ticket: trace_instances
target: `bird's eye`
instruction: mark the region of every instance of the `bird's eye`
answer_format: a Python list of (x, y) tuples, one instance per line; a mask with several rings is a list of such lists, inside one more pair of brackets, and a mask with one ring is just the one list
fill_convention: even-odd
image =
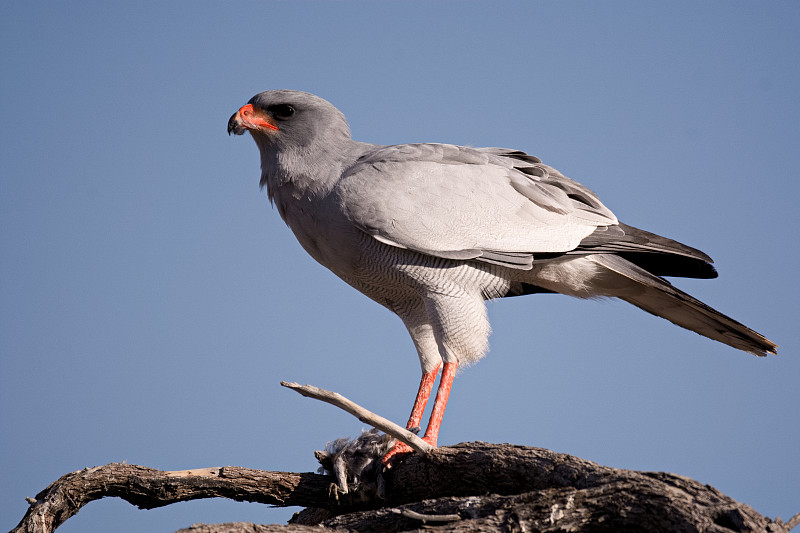
[(295, 113), (295, 109), (291, 105), (285, 104), (279, 104), (268, 107), (267, 111), (268, 110), (272, 116), (279, 120), (286, 120), (292, 117)]

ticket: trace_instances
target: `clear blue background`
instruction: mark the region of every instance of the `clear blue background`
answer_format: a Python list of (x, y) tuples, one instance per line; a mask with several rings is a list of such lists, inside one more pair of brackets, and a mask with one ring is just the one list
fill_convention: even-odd
[[(0, 231), (0, 351), (0, 531), (14, 527), (26, 509), (25, 500), (67, 472), (118, 460), (167, 470), (232, 465), (272, 470), (314, 471), (313, 451), (336, 437), (357, 435), (364, 425), (343, 412), (278, 386), (282, 379), (330, 388), (402, 424), (408, 417), (420, 370), (410, 339), (398, 319), (347, 286), (306, 255), (260, 191), (258, 151), (251, 139), (226, 136), (226, 121), (253, 93), (276, 88), (304, 89), (329, 99), (349, 117), (355, 139), (382, 144), (427, 141), (516, 148), (528, 151), (593, 189), (623, 221), (697, 246), (715, 258), (721, 276), (715, 280), (676, 280), (677, 285), (766, 335), (781, 346), (779, 356), (761, 360), (686, 331), (620, 302), (587, 302), (551, 295), (504, 300), (489, 305), (494, 331), (490, 356), (457, 377), (439, 443), (481, 440), (545, 447), (616, 467), (674, 472), (708, 483), (770, 517), (800, 513), (800, 360), (798, 356), (798, 169), (800, 165), (800, 5), (796, 2), (403, 2), (43, 2), (10, 0), (0, 3)], [(224, 501), (190, 502), (148, 512), (113, 498), (89, 504), (59, 532), (170, 531), (198, 522), (286, 522), (292, 511)]]

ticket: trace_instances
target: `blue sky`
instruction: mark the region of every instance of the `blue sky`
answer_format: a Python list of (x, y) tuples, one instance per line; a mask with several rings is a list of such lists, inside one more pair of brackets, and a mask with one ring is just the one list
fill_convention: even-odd
[[(249, 138), (226, 136), (227, 118), (256, 92), (285, 87), (313, 92), (331, 101), (347, 115), (356, 140), (387, 144), (428, 141), (524, 149), (596, 191), (622, 221), (699, 247), (714, 258), (721, 276), (715, 280), (674, 280), (678, 286), (778, 342), (780, 356), (761, 360), (686, 331), (620, 302), (588, 302), (550, 295), (508, 299), (489, 305), (494, 329), (489, 356), (457, 376), (439, 444), (478, 440), (544, 447), (616, 467), (674, 472), (710, 484), (768, 516), (787, 518), (800, 510), (798, 287), (796, 279), (800, 146), (800, 4), (793, 2), (431, 2), (89, 2), (73, 3), (4, 1), (0, 6), (0, 461), (0, 531), (13, 528), (26, 509), (25, 499), (67, 472), (118, 460), (167, 470), (226, 465), (276, 470), (314, 471), (313, 451), (336, 437), (357, 435), (364, 425), (343, 412), (278, 386), (281, 379), (333, 389), (401, 424), (408, 418), (420, 371), (410, 339), (397, 318), (344, 284), (305, 254), (260, 190), (257, 148)], [(90, 503), (59, 532), (170, 531), (198, 522), (285, 522), (293, 511), (225, 501), (192, 502), (146, 512), (114, 499)]]

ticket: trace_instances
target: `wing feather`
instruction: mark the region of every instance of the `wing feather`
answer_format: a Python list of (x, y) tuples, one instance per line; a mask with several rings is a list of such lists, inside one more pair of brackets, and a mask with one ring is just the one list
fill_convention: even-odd
[(479, 260), (519, 268), (530, 268), (535, 253), (563, 253), (574, 249), (598, 227), (617, 224), (616, 218), (592, 192), (523, 152), (493, 148), (477, 149), (441, 144), (413, 144), (382, 147), (365, 154), (345, 173), (334, 191), (352, 223), (381, 242), (441, 257)]

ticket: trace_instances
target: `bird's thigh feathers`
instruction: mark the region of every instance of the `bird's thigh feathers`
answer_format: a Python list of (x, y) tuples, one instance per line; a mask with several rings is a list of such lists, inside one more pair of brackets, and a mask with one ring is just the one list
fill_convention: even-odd
[(487, 350), (490, 327), (485, 304), (485, 294), (502, 294), (507, 290), (508, 282), (491, 272), (492, 268), (460, 262), (436, 259), (436, 263), (447, 263), (447, 265), (425, 266), (417, 264), (401, 264), (395, 266), (404, 284), (414, 295), (402, 304), (389, 307), (404, 321), (417, 349), (423, 372), (427, 372), (435, 368), (442, 362), (458, 362), (460, 367), (470, 365), (484, 356)]
[(407, 329), (411, 337), (419, 357), (422, 373), (426, 374), (438, 368), (442, 360), (433, 326), (423, 301), (418, 299), (418, 305), (401, 310), (395, 310), (395, 313), (401, 318)]
[(491, 331), (484, 299), (478, 294), (463, 293), (459, 295), (434, 294), (426, 299), (426, 306), (433, 325), (433, 333), (436, 339), (441, 357), (444, 362), (457, 362), (462, 366), (466, 366), (476, 362), (485, 355), (488, 349), (488, 339)]

